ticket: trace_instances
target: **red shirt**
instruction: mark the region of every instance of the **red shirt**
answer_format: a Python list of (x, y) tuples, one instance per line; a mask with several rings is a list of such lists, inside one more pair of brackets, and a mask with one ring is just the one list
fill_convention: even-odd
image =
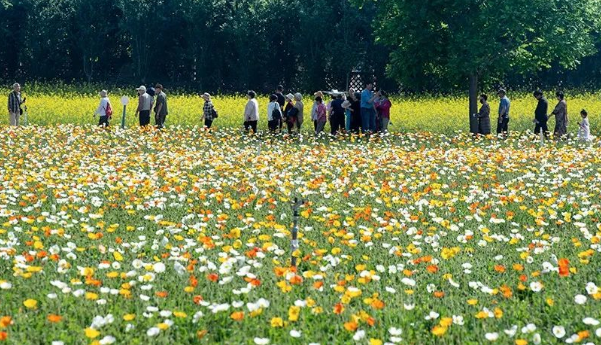
[(390, 101), (391, 100), (386, 99), (385, 101), (378, 102), (376, 109), (380, 112), (382, 118), (385, 118), (390, 119), (390, 109), (392, 105)]

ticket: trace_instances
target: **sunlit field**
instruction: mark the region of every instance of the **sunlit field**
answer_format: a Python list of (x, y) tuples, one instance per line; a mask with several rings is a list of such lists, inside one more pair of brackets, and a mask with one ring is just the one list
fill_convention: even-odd
[[(575, 141), (539, 143), (528, 136), (473, 141), (465, 136), (434, 134), (394, 134), (384, 139), (366, 138), (327, 139), (244, 136), (234, 128), (207, 133), (199, 128), (172, 126), (163, 131), (104, 130), (91, 126), (58, 125), (0, 128), (0, 339), (9, 344), (480, 344), (526, 344), (595, 343), (601, 341), (601, 266), (599, 258), (601, 247), (601, 170), (598, 143), (584, 144)], [(50, 111), (63, 112), (59, 122), (87, 122), (92, 98), (73, 100), (62, 109), (49, 107), (31, 97), (32, 121), (51, 123)], [(193, 123), (199, 103), (196, 98), (172, 97), (173, 122)], [(295, 196), (306, 200), (299, 217), (300, 250), (291, 253), (292, 201)], [(237, 124), (238, 102), (232, 102), (231, 114), (222, 121)], [(290, 256), (298, 257), (298, 269), (290, 267)]]
[[(467, 109), (468, 101), (466, 97), (410, 97), (392, 96), (391, 100), (393, 104), (390, 130), (400, 132), (431, 132), (451, 135), (459, 131), (469, 132), (469, 122)], [(37, 91), (30, 95), (24, 90), (27, 100), (29, 123), (40, 125), (67, 124), (91, 124), (98, 122), (92, 117), (100, 98), (95, 94), (82, 94), (71, 90), (63, 91), (58, 89)], [(166, 126), (181, 125), (190, 126), (201, 125), (200, 118), (204, 101), (197, 95), (170, 95), (168, 90), (168, 98), (169, 114), (166, 121)], [(588, 110), (591, 126), (591, 132), (595, 135), (600, 134), (599, 114), (601, 114), (601, 95), (588, 93), (572, 94), (568, 91), (566, 95), (570, 119), (568, 129), (571, 134), (577, 133), (580, 109)], [(245, 96), (215, 96), (213, 102), (220, 115), (219, 119), (213, 124), (218, 127), (241, 128), (243, 121), (243, 113), (246, 102)], [(534, 129), (532, 122), (537, 101), (530, 95), (522, 93), (516, 94), (509, 93), (512, 102), (510, 130), (520, 132)], [(131, 102), (127, 109), (126, 122), (127, 126), (136, 126), (138, 121), (134, 114), (137, 103), (135, 91), (108, 90), (115, 114), (112, 123), (120, 125), (123, 109), (119, 101), (123, 95), (127, 95)], [(259, 129), (267, 130), (267, 110), (268, 98), (262, 95), (259, 99), (260, 113)], [(495, 95), (490, 94), (492, 130), (496, 131), (497, 110), (499, 103)], [(305, 120), (310, 120), (310, 110), (313, 102), (311, 94), (304, 96), (305, 110)], [(557, 102), (550, 91), (549, 94), (550, 113)], [(0, 117), (0, 124), (8, 124), (8, 115)], [(305, 128), (307, 132), (312, 129), (312, 125), (307, 121)], [(552, 130), (555, 121), (551, 119), (550, 124)], [(5, 90), (4, 95), (10, 91)]]

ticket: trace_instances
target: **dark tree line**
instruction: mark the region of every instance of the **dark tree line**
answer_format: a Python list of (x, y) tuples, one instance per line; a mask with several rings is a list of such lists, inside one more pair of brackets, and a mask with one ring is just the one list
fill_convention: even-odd
[(205, 0), (0, 0), (0, 80), (5, 83), (35, 81), (89, 82), (119, 85), (160, 82), (174, 87), (226, 92), (234, 92), (251, 88), (265, 93), (280, 83), (291, 89), (306, 91), (329, 88), (346, 88), (352, 71), (362, 70), (364, 78), (376, 77), (380, 87), (392, 90), (439, 92), (465, 91), (472, 76), (472, 91), (498, 84), (515, 88), (550, 87), (581, 87), (591, 89), (601, 87), (601, 47), (591, 45), (599, 39), (589, 28), (598, 26), (599, 4), (594, 0), (520, 0), (514, 3), (500, 0), (423, 1), (415, 0)]
[(308, 91), (328, 87), (345, 88), (350, 71), (359, 69), (383, 81), (388, 54), (386, 48), (374, 44), (372, 23), (377, 10), (375, 5), (358, 8), (346, 0), (135, 0), (0, 0), (0, 78), (8, 83), (27, 80), (81, 82), (104, 82), (115, 84), (152, 83), (158, 81), (177, 87), (227, 92), (251, 88), (267, 92), (280, 82), (290, 88)]

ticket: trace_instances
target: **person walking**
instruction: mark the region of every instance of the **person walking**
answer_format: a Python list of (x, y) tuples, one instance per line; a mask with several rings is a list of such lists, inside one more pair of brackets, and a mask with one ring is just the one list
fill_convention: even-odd
[(580, 112), (582, 119), (582, 121), (578, 123), (579, 127), (579, 135), (578, 133), (579, 140), (589, 142), (587, 141), (591, 141), (590, 130), (590, 128), (587, 111), (584, 109)]
[(135, 115), (139, 117), (139, 123), (141, 127), (146, 126), (150, 124), (150, 114), (153, 104), (153, 100), (151, 96), (146, 92), (146, 87), (142, 85), (137, 89), (139, 97), (138, 102), (138, 107)]
[(202, 97), (204, 101), (203, 110), (203, 114), (200, 121), (204, 121), (204, 126), (206, 129), (210, 129), (217, 113), (212, 102), (210, 94), (205, 92), (200, 96)]
[(548, 101), (544, 96), (542, 90), (538, 90), (533, 93), (534, 97), (538, 100), (538, 103), (535, 112), (535, 119), (532, 121), (535, 123), (535, 127), (534, 132), (536, 135), (540, 135), (541, 129), (545, 138), (549, 137), (548, 136), (548, 127), (547, 123), (548, 119)]
[(256, 98), (256, 93), (251, 90), (247, 92), (248, 103), (247, 101), (244, 113), (244, 128), (247, 133), (249, 132), (249, 129), (252, 129), (253, 133), (257, 133), (257, 125), (259, 118), (259, 106), (258, 102)]
[(359, 92), (355, 92), (351, 98), (351, 109), (350, 107), (351, 115), (351, 131), (354, 133), (359, 133), (362, 125), (361, 108), (361, 95)]
[(565, 99), (564, 92), (558, 91), (556, 95), (558, 103), (550, 116), (555, 116), (554, 138), (559, 139), (567, 134), (568, 116), (567, 107), (567, 103)]
[[(276, 89), (275, 94), (277, 97), (277, 101), (280, 106), (281, 111), (284, 108), (286, 102), (286, 99), (284, 95), (283, 94), (284, 88), (282, 85), (278, 85)], [(283, 123), (285, 121), (280, 121), (279, 126), (280, 132), (282, 131)]]
[(297, 119), (298, 112), (296, 108), (294, 108), (294, 104), (293, 102), (294, 98), (293, 94), (290, 93), (285, 96), (285, 104), (283, 112), (284, 121), (287, 125), (288, 133), (292, 133), (291, 132)]
[(10, 126), (19, 126), (20, 117), (23, 112), (21, 106), (25, 103), (26, 99), (21, 97), (21, 87), (19, 83), (13, 83), (13, 91), (9, 94), (8, 99), (8, 104), (9, 122)]
[(474, 115), (478, 120), (478, 130), (477, 134), (485, 136), (491, 134), (490, 111), (490, 106), (487, 101), (488, 96), (485, 94), (480, 94), (479, 101), (482, 105), (478, 113)]
[(335, 94), (335, 99), (331, 102), (330, 111), (330, 117), (331, 135), (335, 135), (344, 131), (345, 124), (345, 111), (342, 105), (344, 101), (341, 93)]
[(350, 100), (346, 99), (342, 104), (342, 106), (345, 111), (345, 130), (348, 134), (350, 132), (351, 124), (351, 119), (352, 113), (351, 108), (351, 104)]
[(110, 118), (112, 114), (112, 108), (108, 97), (108, 93), (105, 89), (99, 92), (100, 99), (100, 103), (94, 115), (99, 115), (99, 121), (98, 126), (103, 127), (108, 127), (109, 125)]
[(301, 128), (304, 121), (304, 104), (302, 101), (303, 98), (301, 93), (296, 93), (294, 96), (295, 102), (294, 106), (297, 110), (296, 122), (296, 126), (298, 134), (302, 133), (301, 132)]
[(317, 99), (318, 97), (322, 99), (323, 99), (323, 93), (320, 91), (318, 91), (314, 93), (314, 101), (311, 112), (311, 119), (314, 125), (314, 130), (316, 133), (317, 129), (317, 110), (319, 103), (318, 105)]
[(327, 121), (327, 111), (322, 98), (318, 96), (314, 99), (317, 104), (316, 111), (316, 132), (315, 130), (316, 135), (319, 135), (324, 129), (325, 125)]
[(283, 94), (284, 88), (282, 85), (278, 85), (276, 89), (275, 95), (277, 96), (277, 102), (282, 110), (285, 105), (286, 98)]
[(388, 95), (385, 91), (381, 90), (378, 93), (378, 101), (376, 107), (377, 112), (381, 115), (380, 116), (381, 125), (380, 129), (382, 133), (388, 133), (388, 128), (390, 121), (390, 111), (392, 104), (388, 97)]
[(375, 120), (375, 114), (374, 101), (375, 97), (373, 91), (373, 83), (368, 82), (365, 88), (361, 94), (361, 115), (362, 131), (365, 133), (369, 133), (375, 131), (376, 127)]
[(163, 129), (165, 121), (168, 114), (168, 109), (166, 95), (163, 88), (162, 84), (155, 84), (156, 98), (156, 104), (154, 109), (155, 113), (155, 124), (158, 129)]
[[(278, 102), (278, 98), (276, 94), (272, 94), (269, 98), (269, 103), (267, 107), (267, 113), (268, 125), (269, 131), (273, 134), (278, 129), (281, 122), (282, 116), (282, 111)], [(290, 124), (289, 127), (290, 129)]]
[(497, 126), (497, 135), (501, 134), (505, 139), (508, 135), (508, 125), (510, 118), (509, 116), (510, 112), (510, 101), (506, 94), (506, 92), (504, 89), (500, 89), (497, 94), (499, 96), (500, 100), (499, 110), (498, 114), (499, 114)]

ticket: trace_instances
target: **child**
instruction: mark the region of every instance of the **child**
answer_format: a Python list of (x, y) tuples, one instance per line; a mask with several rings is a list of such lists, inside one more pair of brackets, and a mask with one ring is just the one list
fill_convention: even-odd
[(587, 111), (583, 109), (580, 113), (582, 118), (582, 122), (579, 122), (579, 140), (584, 141), (590, 141), (590, 131), (588, 117)]
[(326, 108), (323, 103), (323, 99), (320, 97), (316, 97), (315, 100), (317, 105), (316, 110), (316, 135), (319, 135), (324, 129), (325, 125), (327, 121), (327, 112)]

